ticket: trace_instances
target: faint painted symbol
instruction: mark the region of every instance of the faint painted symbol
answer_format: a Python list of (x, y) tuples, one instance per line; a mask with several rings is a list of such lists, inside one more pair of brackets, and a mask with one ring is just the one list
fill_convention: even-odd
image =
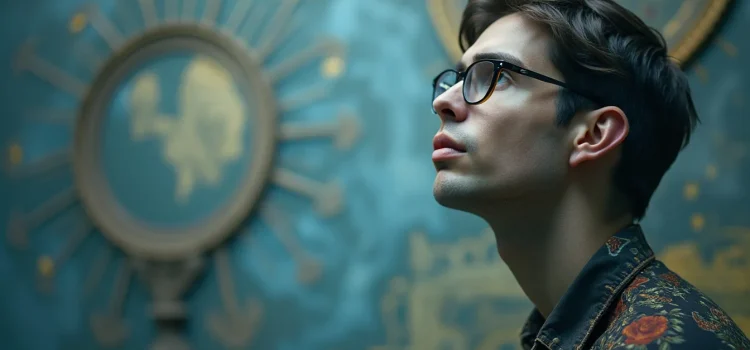
[(411, 269), (414, 275), (410, 278), (400, 277), (394, 278), (387, 293), (381, 301), (387, 340), (385, 346), (374, 347), (370, 350), (395, 349), (469, 349), (488, 350), (501, 348), (516, 349), (521, 326), (532, 307), (507, 266), (498, 258), (494, 236), (489, 229), (477, 237), (465, 237), (456, 242), (437, 244), (429, 242), (424, 234), (416, 233), (411, 235)]
[(241, 304), (238, 302), (231, 270), (231, 266), (227, 253), (224, 248), (219, 248), (214, 255), (218, 278), (221, 298), (224, 309), (222, 313), (214, 312), (208, 314), (207, 321), (208, 329), (226, 346), (230, 348), (235, 348), (247, 346), (257, 332), (257, 328), (261, 321), (263, 313), (262, 304), (257, 299), (251, 299)]
[(235, 86), (230, 72), (209, 57), (199, 56), (192, 61), (183, 73), (179, 89), (178, 116), (170, 116), (159, 113), (159, 108), (161, 85), (158, 76), (154, 73), (143, 73), (137, 76), (131, 98), (131, 135), (136, 140), (143, 140), (149, 136), (158, 137), (163, 143), (162, 153), (167, 162), (173, 166), (176, 176), (175, 200), (180, 204), (188, 201), (196, 185), (201, 184), (216, 185), (220, 182), (224, 165), (239, 158), (243, 152), (243, 131), (247, 121), (246, 110), (240, 93)]

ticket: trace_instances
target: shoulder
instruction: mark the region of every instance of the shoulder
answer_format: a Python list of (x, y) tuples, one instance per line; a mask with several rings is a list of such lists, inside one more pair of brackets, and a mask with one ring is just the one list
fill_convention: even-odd
[(608, 320), (606, 330), (596, 342), (595, 349), (740, 349), (750, 350), (750, 342), (739, 328), (719, 306), (689, 283), (667, 268), (660, 262), (656, 261), (636, 276), (620, 295)]

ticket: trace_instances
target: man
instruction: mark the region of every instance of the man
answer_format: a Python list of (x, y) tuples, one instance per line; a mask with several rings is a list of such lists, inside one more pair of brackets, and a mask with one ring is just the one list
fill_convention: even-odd
[(668, 57), (665, 40), (629, 11), (610, 0), (470, 0), (462, 16), (460, 42), (465, 52), (456, 70), (443, 71), (434, 81), (433, 108), (443, 122), (434, 140), (433, 161), (437, 170), (433, 195), (441, 205), (475, 214), (487, 221), (495, 233), (499, 253), (536, 307), (524, 326), (520, 340), (525, 349), (750, 349), (750, 341), (720, 307), (655, 259), (638, 223), (661, 179), (685, 144), (698, 121), (686, 77)]

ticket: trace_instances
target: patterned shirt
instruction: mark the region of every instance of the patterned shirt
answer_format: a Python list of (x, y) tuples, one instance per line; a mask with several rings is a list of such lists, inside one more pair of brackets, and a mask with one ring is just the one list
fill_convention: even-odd
[(647, 242), (639, 225), (631, 225), (610, 238), (606, 243), (590, 260), (546, 320), (537, 309), (533, 311), (523, 328), (521, 335), (521, 345), (525, 350), (590, 349), (693, 349), (702, 350), (741, 349), (750, 350), (750, 341), (737, 326), (718, 305), (656, 259)]

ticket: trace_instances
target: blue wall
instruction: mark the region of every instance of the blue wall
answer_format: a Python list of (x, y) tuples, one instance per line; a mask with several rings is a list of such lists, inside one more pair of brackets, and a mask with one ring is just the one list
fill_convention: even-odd
[[(353, 113), (361, 131), (351, 147), (338, 147), (328, 138), (280, 142), (273, 165), (319, 182), (335, 181), (342, 192), (343, 208), (330, 216), (318, 210), (311, 199), (270, 183), (259, 203), (276, 208), (290, 226), (291, 237), (321, 268), (321, 274), (308, 283), (298, 280), (294, 249), (285, 247), (284, 229), (253, 214), (227, 245), (235, 290), (241, 303), (256, 299), (263, 309), (258, 321), (233, 333), (253, 335), (246, 346), (256, 349), (369, 349), (377, 346), (431, 348), (457, 330), (468, 348), (514, 348), (516, 333), (530, 306), (495, 253), (492, 238), (477, 218), (440, 208), (432, 199), (431, 139), (439, 125), (428, 104), (432, 75), (451, 64), (432, 26), (425, 1), (382, 0), (378, 1), (328, 0), (301, 4), (294, 17), (302, 28), (262, 66), (268, 70), (326, 36), (340, 41), (345, 53), (327, 52), (272, 88), (280, 102), (319, 85), (330, 88), (328, 96), (301, 109), (278, 113), (278, 123), (326, 123), (335, 120), (341, 110)], [(750, 17), (750, 4), (739, 0), (714, 39), (687, 69), (703, 123), (693, 141), (659, 188), (644, 225), (653, 247), (669, 265), (717, 299), (749, 333), (750, 309), (744, 301), (750, 294), (750, 222), (748, 218), (750, 175), (746, 113), (750, 71), (744, 62), (750, 53), (750, 43), (744, 37)], [(79, 201), (30, 233), (27, 247), (17, 247), (5, 239), (0, 242), (0, 336), (8, 349), (97, 348), (89, 315), (106, 310), (118, 270), (127, 255), (96, 231), (56, 270), (49, 281), (42, 278), (47, 259), (59, 253), (81, 223), (89, 222)], [(38, 56), (87, 83), (96, 78), (88, 63), (87, 47), (107, 58), (107, 45), (90, 25), (72, 34), (70, 21), (84, 3), (78, 0), (38, 0), (3, 4), (0, 68), (0, 100), (5, 106), (0, 125), (0, 141), (9, 164), (18, 159), (22, 165), (69, 147), (74, 137), (69, 126), (33, 119), (29, 113), (36, 107), (75, 109), (81, 101), (31, 74), (12, 70), (20, 45), (35, 36)], [(107, 146), (101, 161), (116, 195), (127, 210), (146, 222), (175, 227), (188, 227), (196, 217), (216, 215), (216, 208), (231, 196), (247, 165), (258, 161), (245, 146), (242, 155), (228, 162), (219, 184), (197, 183), (188, 207), (174, 204), (175, 171), (159, 155), (164, 144), (158, 138), (139, 143), (129, 140), (127, 102), (133, 93), (127, 87), (108, 102)], [(0, 178), (0, 226), (6, 234), (14, 211), (28, 212), (74, 183), (70, 167), (33, 177), (12, 177), (10, 164)], [(212, 250), (202, 255), (206, 266), (184, 298), (190, 315), (186, 336), (195, 348), (212, 349), (223, 344), (209, 329), (208, 315), (223, 311)], [(141, 350), (153, 341), (156, 331), (147, 309), (151, 296), (139, 275), (133, 275), (122, 310), (129, 332), (120, 347)], [(138, 66), (132, 72), (158, 71), (164, 93), (160, 113), (182, 115), (175, 91), (184, 85), (180, 73), (193, 57), (184, 55), (154, 63), (164, 67)], [(143, 25), (136, 0), (97, 2), (127, 37), (136, 34)], [(113, 254), (102, 281), (87, 293), (86, 280), (102, 251)], [(243, 139), (249, 145), (256, 125), (250, 118)], [(222, 8), (220, 24), (229, 17), (231, 1)], [(330, 57), (343, 59), (344, 69), (339, 76), (336, 63)], [(480, 315), (480, 309), (495, 309), (493, 315)], [(459, 285), (477, 292), (468, 294), (455, 287)], [(245, 108), (253, 111), (252, 92)], [(480, 291), (490, 278), (496, 283)], [(197, 12), (206, 4), (198, 0)]]

